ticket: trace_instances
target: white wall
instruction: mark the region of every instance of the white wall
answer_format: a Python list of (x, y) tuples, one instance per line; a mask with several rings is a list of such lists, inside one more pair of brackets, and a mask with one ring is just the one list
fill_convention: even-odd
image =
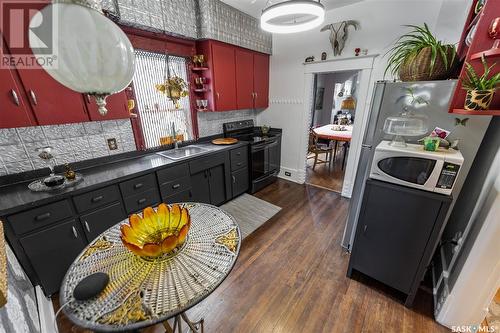
[[(457, 41), (463, 26), (469, 0), (368, 0), (329, 11), (326, 15), (325, 24), (352, 19), (360, 21), (361, 28), (357, 32), (350, 28), (350, 36), (341, 57), (353, 56), (355, 47), (367, 48), (369, 54), (382, 54), (375, 60), (372, 81), (383, 79), (383, 74), (386, 64), (386, 57), (383, 56), (398, 37), (408, 30), (401, 25), (410, 24), (420, 25), (425, 21), (432, 30), (439, 29), (435, 34), (448, 41)], [(271, 58), (270, 83), (270, 107), (257, 115), (257, 124), (266, 124), (283, 129), (282, 150), (282, 174), (286, 171), (291, 172), (291, 180), (299, 181), (297, 171), (301, 169), (304, 163), (299, 151), (305, 148), (300, 145), (302, 123), (300, 123), (305, 108), (304, 103), (311, 103), (304, 100), (305, 93), (303, 60), (308, 56), (314, 55), (317, 61), (323, 51), (328, 52), (328, 59), (334, 58), (328, 38), (328, 32), (320, 32), (318, 28), (311, 31), (287, 35), (273, 34), (273, 54)]]

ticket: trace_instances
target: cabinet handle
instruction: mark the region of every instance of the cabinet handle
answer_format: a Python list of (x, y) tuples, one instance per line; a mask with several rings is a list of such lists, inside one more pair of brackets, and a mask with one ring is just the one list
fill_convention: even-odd
[(204, 177), (207, 178), (208, 176), (208, 170), (205, 170), (204, 173)]
[(89, 94), (85, 94), (86, 99), (88, 104), (92, 103), (91, 102), (91, 99)]
[(212, 177), (211, 170), (208, 170), (209, 177)]
[(142, 187), (143, 187), (143, 183), (138, 183), (134, 185), (134, 189), (138, 189)]
[(78, 234), (76, 229), (73, 225), (72, 227), (72, 231), (75, 238), (78, 238)]
[(242, 165), (242, 162), (240, 162), (235, 165), (240, 166)]
[(367, 227), (366, 223), (363, 228), (363, 233), (365, 234), (367, 230), (368, 225)]
[(15, 90), (11, 89), (11, 91), (10, 92), (14, 102), (15, 105), (16, 103), (16, 106), (20, 106), (20, 103), (19, 98)]
[(100, 201), (104, 198), (103, 197), (102, 195), (95, 197), (91, 199), (91, 202), (95, 203)]
[(236, 182), (236, 179), (234, 175), (232, 175), (233, 184), (237, 183)]
[(87, 221), (84, 221), (84, 225), (88, 233), (89, 232), (90, 234), (91, 231), (89, 225)]
[(258, 97), (258, 95), (255, 91), (255, 99), (259, 98)]
[(29, 92), (34, 105), (37, 105), (37, 99), (35, 94), (33, 90), (30, 90)]
[(138, 204), (142, 204), (146, 202), (147, 199), (145, 198), (141, 198), (143, 199), (139, 199), (137, 202)]
[(241, 152), (237, 152), (236, 154), (237, 156), (241, 156)]
[(174, 184), (173, 186), (172, 184), (172, 189), (178, 189), (180, 186), (180, 184)]
[(220, 97), (220, 96), (219, 92), (216, 92), (216, 96), (218, 100)]
[(35, 220), (38, 221), (44, 220), (49, 218), (51, 215), (51, 213), (50, 212), (46, 212), (48, 213), (41, 214), (35, 217)]

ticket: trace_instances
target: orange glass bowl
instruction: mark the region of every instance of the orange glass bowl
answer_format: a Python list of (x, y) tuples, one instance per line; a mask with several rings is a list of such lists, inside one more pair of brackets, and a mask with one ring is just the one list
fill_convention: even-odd
[(143, 210), (142, 218), (140, 215), (134, 214), (129, 217), (129, 223), (121, 225), (121, 239), (126, 248), (135, 254), (142, 257), (158, 257), (172, 252), (182, 246), (186, 240), (191, 223), (188, 210), (177, 204), (169, 205), (161, 203), (155, 211), (152, 207), (148, 207)]

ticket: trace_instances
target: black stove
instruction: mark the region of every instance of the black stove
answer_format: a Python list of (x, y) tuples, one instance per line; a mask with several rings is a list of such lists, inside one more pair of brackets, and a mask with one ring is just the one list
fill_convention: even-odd
[(251, 185), (250, 192), (254, 193), (264, 187), (275, 181), (280, 170), (281, 142), (281, 130), (272, 129), (264, 135), (260, 127), (255, 127), (253, 120), (243, 120), (223, 124), (223, 129), (224, 137), (230, 137), (235, 138), (241, 141), (246, 141), (250, 143), (250, 169)]
[(254, 127), (254, 121), (250, 119), (251, 120), (245, 120), (232, 122), (223, 124), (223, 129), (224, 137), (229, 137), (236, 138), (241, 141), (246, 141), (252, 144), (258, 143), (263, 141), (267, 141), (276, 137), (278, 135), (274, 133), (268, 133), (264, 135), (259, 127)]

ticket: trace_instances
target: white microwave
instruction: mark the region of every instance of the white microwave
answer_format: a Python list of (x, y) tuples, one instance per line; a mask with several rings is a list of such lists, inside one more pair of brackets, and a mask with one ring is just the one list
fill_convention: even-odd
[(440, 148), (435, 152), (425, 151), (422, 145), (413, 144), (409, 144), (405, 147), (397, 147), (390, 145), (390, 141), (382, 141), (376, 148), (370, 174), (370, 178), (376, 179), (428, 191), (450, 195), (452, 191), (457, 177), (464, 160), (462, 155), (459, 151), (452, 149), (447, 150)]

